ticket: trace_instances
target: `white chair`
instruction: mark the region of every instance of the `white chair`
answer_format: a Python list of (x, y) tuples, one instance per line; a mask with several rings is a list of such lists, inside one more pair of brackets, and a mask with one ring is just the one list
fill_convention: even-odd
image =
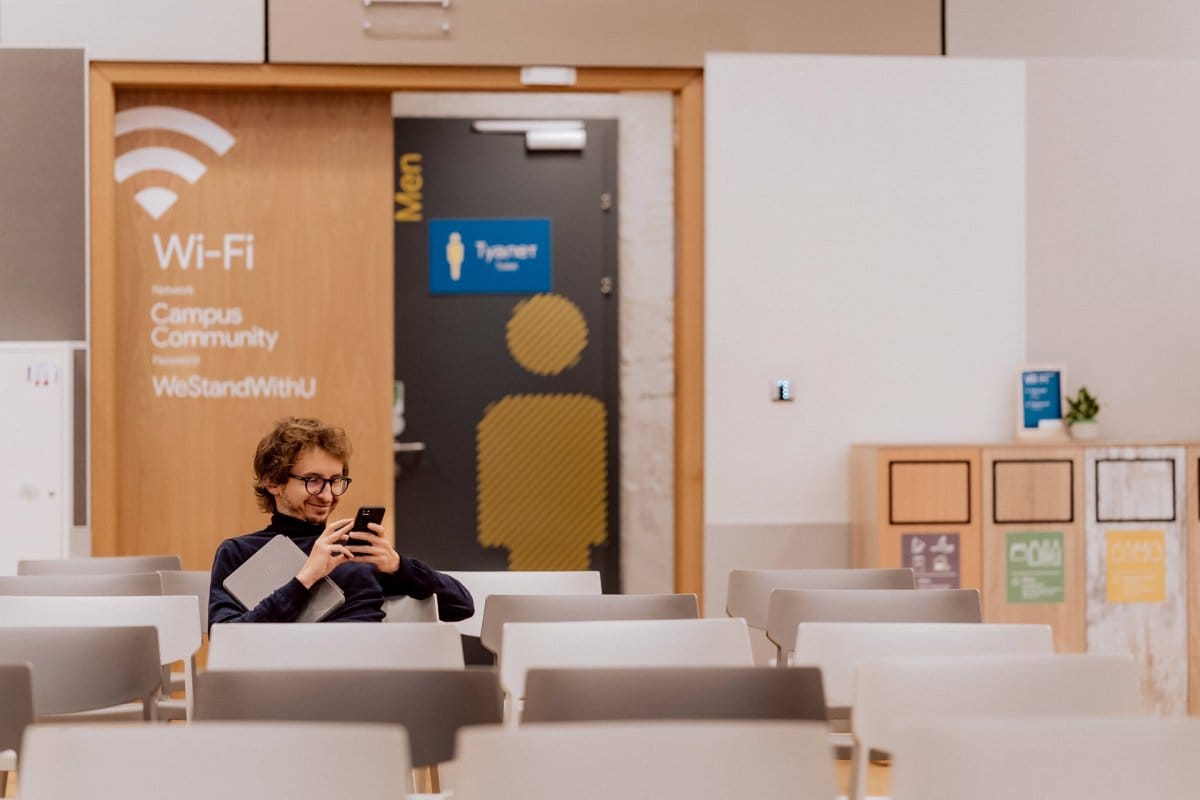
[(839, 589), (774, 589), (769, 603), (767, 636), (777, 647), (777, 666), (785, 667), (791, 654), (795, 649), (795, 636), (798, 624), (805, 622), (909, 622), (982, 623), (982, 615), (979, 593), (976, 589), (926, 591), (877, 589), (873, 590)]
[(836, 794), (833, 767), (822, 724), (809, 722), (749, 721), (693, 721), (685, 722), (644, 722), (562, 723), (527, 725), (513, 732), (494, 726), (461, 729), (456, 748), (459, 766), (455, 800), (656, 800), (679, 798), (690, 800), (728, 800), (733, 797), (760, 800), (832, 800)]
[[(64, 718), (68, 715), (87, 715), (127, 703), (136, 704), (134, 717), (150, 721), (157, 719), (157, 702), (161, 683), (160, 654), (156, 628), (148, 626), (72, 626), (28, 627), (0, 626), (0, 662), (15, 663), (22, 662), (32, 670), (32, 710), (41, 721)], [(0, 716), (10, 713), (6, 698)], [(20, 707), (20, 700), (14, 700), (15, 707)]]
[(1135, 664), (1131, 657), (1110, 655), (1029, 655), (1021, 656), (980, 656), (890, 659), (863, 662), (856, 668), (852, 724), (855, 741), (849, 800), (862, 800), (870, 749), (888, 753), (900, 760), (908, 727), (920, 721), (967, 717), (1012, 716), (1131, 715), (1145, 713)]
[(0, 663), (0, 797), (5, 796), (9, 772), (16, 769), (22, 736), (25, 729), (34, 719), (33, 707), (32, 670), (28, 663)]
[(202, 633), (206, 633), (208, 628), (208, 611), (211, 580), (211, 575), (209, 571), (187, 570), (164, 570), (156, 571), (160, 583), (162, 595), (192, 595), (197, 597), (199, 609), (201, 629)]
[(506, 623), (503, 632), (504, 645), (498, 667), (501, 685), (506, 701), (506, 724), (516, 726), (524, 696), (526, 672), (531, 668), (688, 666), (749, 667), (755, 665), (745, 619), (636, 620), (529, 623)]
[(891, 787), (893, 800), (1012, 800), (1016, 798), (1077, 798), (1089, 800), (1126, 800), (1140, 798), (1195, 798), (1200, 779), (1200, 720), (1081, 716), (1068, 718), (1043, 717), (1037, 718), (956, 719), (925, 723), (909, 729), (893, 758)]
[(501, 652), (503, 625), (510, 622), (543, 622), (654, 619), (695, 619), (699, 617), (698, 600), (695, 594), (629, 594), (543, 595), (494, 595), (489, 597), (484, 613), (481, 631), (481, 644), (495, 655)]
[[(159, 703), (161, 717), (174, 718), (190, 716), (196, 655), (201, 645), (201, 634), (197, 599), (193, 596), (48, 597), (35, 596), (0, 596), (0, 627), (40, 627), (57, 626), (90, 627), (149, 626), (157, 629), (161, 666), (167, 667), (176, 662), (183, 662), (186, 698), (180, 704), (164, 700)], [(124, 715), (133, 715), (133, 710), (126, 710)]]
[(843, 569), (731, 569), (727, 582), (726, 615), (733, 617), (744, 617), (752, 630), (751, 637), (758, 663), (767, 666), (778, 666), (777, 648), (767, 635), (770, 595), (774, 589), (915, 589), (914, 572), (908, 568), (851, 568)]
[(751, 628), (765, 631), (768, 626), (768, 615), (771, 592), (776, 589), (915, 589), (914, 571), (909, 568), (856, 568), (852, 569), (736, 569), (730, 571), (727, 587), (726, 614), (732, 617), (744, 617)]
[(1054, 653), (1052, 631), (1048, 625), (1011, 624), (966, 625), (955, 623), (801, 623), (797, 626), (793, 666), (814, 666), (821, 669), (827, 705), (843, 717), (851, 706), (854, 670), (861, 661), (885, 657), (979, 655), (1050, 655)]
[(403, 797), (409, 767), (407, 736), (399, 726), (362, 723), (210, 723), (172, 726), (73, 725), (31, 726), (27, 731), (22, 754), (20, 800), (59, 800), (100, 795), (128, 800), (157, 800), (167, 795), (174, 800), (262, 800), (267, 797), (294, 800), (328, 800), (333, 797), (362, 798)]
[(0, 576), (0, 596), (153, 596), (163, 594), (159, 577), (155, 572), (142, 573), (68, 574), (45, 574)]
[(150, 555), (148, 556), (126, 556), (20, 560), (17, 564), (17, 575), (73, 574), (78, 575), (88, 574), (151, 573), (160, 570), (181, 570), (181, 558), (177, 555)]
[(384, 615), (384, 622), (392, 623), (403, 622), (439, 622), (437, 595), (431, 595), (427, 598), (418, 599), (406, 596), (386, 597), (383, 605)]
[(392, 624), (352, 623), (221, 623), (212, 627), (206, 667), (209, 671), (227, 669), (251, 670), (256, 669), (462, 669), (464, 665), (460, 638), (456, 627), (449, 623), (396, 623)]
[(600, 572), (594, 571), (447, 571), (446, 574), (460, 581), (470, 592), (474, 601), (475, 613), (470, 617), (455, 623), (463, 636), (480, 637), (483, 615), (487, 598), (493, 594), (515, 595), (552, 594), (601, 594)]

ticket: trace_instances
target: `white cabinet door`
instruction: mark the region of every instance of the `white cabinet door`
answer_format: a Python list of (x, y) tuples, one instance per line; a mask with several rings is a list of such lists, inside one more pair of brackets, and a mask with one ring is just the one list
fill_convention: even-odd
[(82, 46), (87, 48), (88, 58), (96, 60), (251, 62), (265, 61), (265, 9), (263, 0), (177, 0), (167, 3), (156, 0), (0, 0), (0, 44), (12, 46)]
[(60, 343), (0, 344), (0, 482), (0, 511), (5, 523), (0, 528), (0, 574), (13, 574), (19, 559), (66, 557), (72, 517), (71, 454), (72, 438), (72, 353), (69, 345)]

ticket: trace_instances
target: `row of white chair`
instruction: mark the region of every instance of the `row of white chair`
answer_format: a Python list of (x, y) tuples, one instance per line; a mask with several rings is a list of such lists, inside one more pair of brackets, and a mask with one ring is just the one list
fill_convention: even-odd
[[(808, 722), (724, 722), (532, 725), (513, 732), (494, 727), (466, 728), (459, 732), (456, 800), (611, 800), (657, 800), (664, 796), (698, 800), (752, 797), (762, 800), (833, 800), (836, 781), (822, 726)], [(96, 793), (138, 800), (169, 794), (178, 800), (255, 800), (262, 797), (320, 800), (331, 796), (386, 797), (401, 794), (408, 769), (405, 729), (396, 726), (357, 724), (198, 723), (187, 726), (34, 726), (27, 733), (21, 791), (23, 800), (62, 800)], [(1078, 797), (1090, 800), (1123, 800), (1136, 796), (1188, 797), (1200, 782), (1200, 721), (1051, 716), (1038, 718), (958, 719), (908, 728), (895, 761), (892, 800), (1006, 800), (1013, 797)]]

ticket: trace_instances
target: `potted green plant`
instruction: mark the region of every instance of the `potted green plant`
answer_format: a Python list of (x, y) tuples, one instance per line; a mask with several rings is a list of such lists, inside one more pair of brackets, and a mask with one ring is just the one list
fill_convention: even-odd
[(1098, 435), (1098, 425), (1096, 418), (1101, 408), (1097, 399), (1086, 388), (1081, 386), (1074, 398), (1067, 398), (1068, 408), (1064, 420), (1069, 426), (1072, 438), (1079, 439), (1095, 439)]

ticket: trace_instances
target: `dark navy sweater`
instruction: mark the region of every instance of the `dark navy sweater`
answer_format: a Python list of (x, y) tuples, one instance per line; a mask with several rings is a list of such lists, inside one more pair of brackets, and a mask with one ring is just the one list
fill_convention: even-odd
[[(471, 616), (475, 612), (471, 595), (460, 582), (431, 568), (417, 560), (401, 555), (399, 569), (393, 574), (380, 573), (372, 564), (348, 563), (337, 566), (328, 576), (345, 592), (345, 603), (322, 621), (381, 621), (384, 615), (382, 605), (386, 596), (407, 595), (420, 600), (436, 594), (440, 620), (457, 621)], [(267, 529), (226, 540), (217, 548), (212, 568), (209, 607), (209, 625), (227, 622), (292, 622), (300, 614), (310, 590), (294, 577), (265, 598), (255, 608), (247, 610), (223, 586), (224, 580), (235, 570), (275, 536), (286, 535), (308, 555), (325, 528), (324, 523), (311, 523), (275, 512)]]

